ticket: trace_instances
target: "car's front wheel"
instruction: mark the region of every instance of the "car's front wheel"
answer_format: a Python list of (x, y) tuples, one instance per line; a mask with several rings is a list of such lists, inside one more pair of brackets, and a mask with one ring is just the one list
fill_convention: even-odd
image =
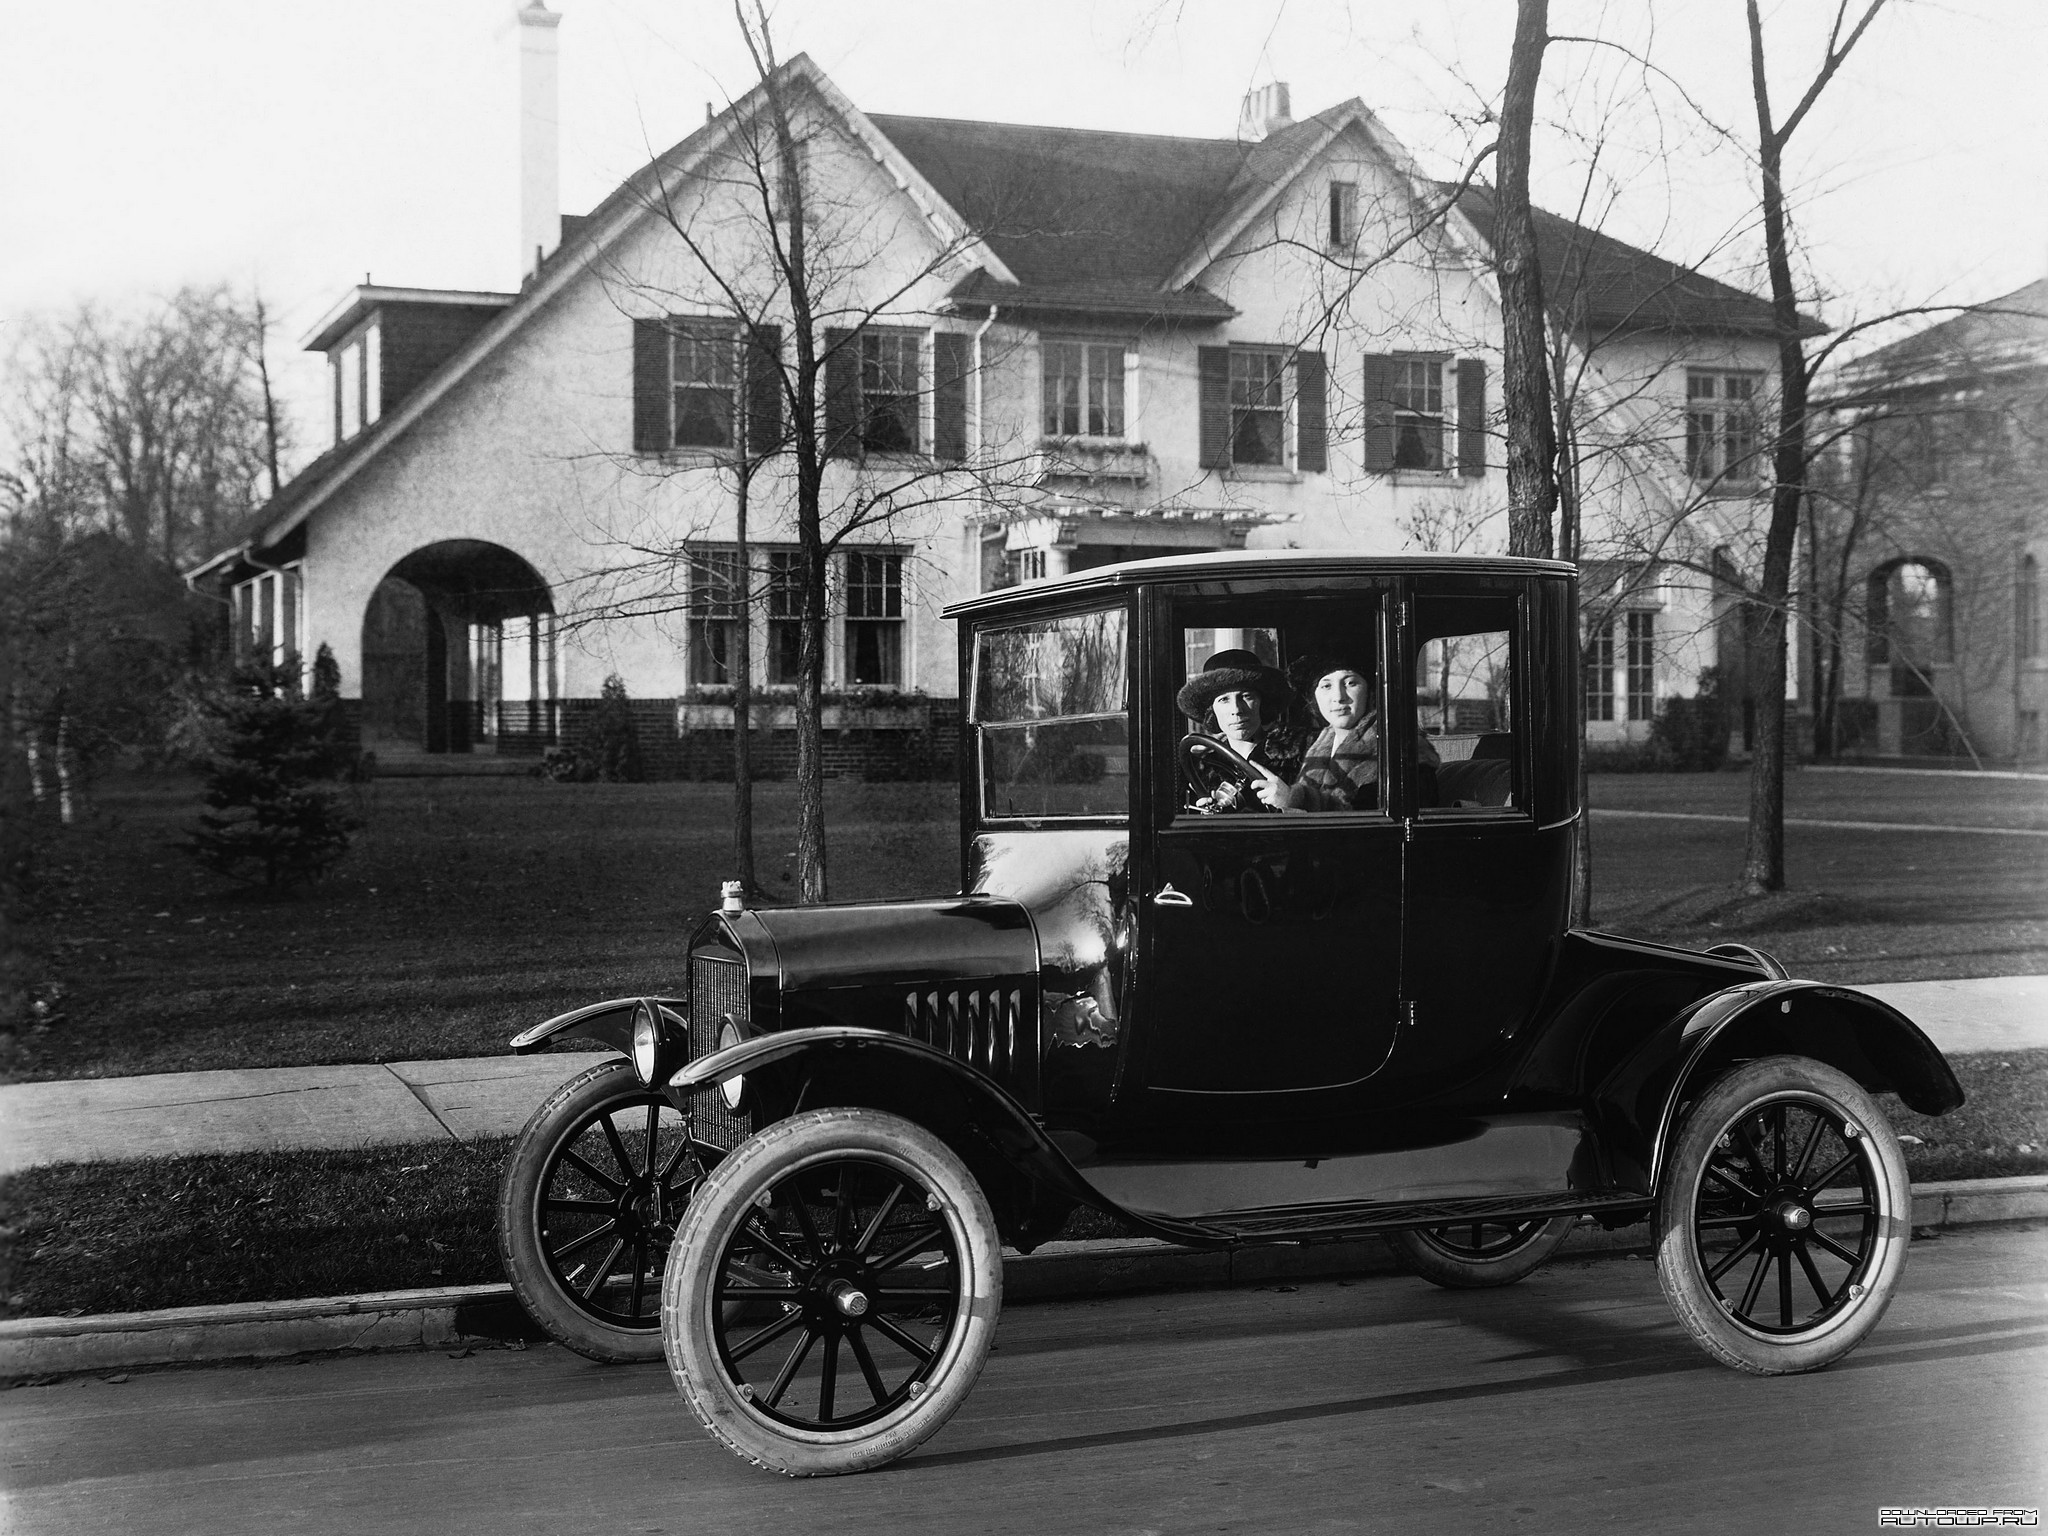
[(1418, 1275), (1440, 1286), (1462, 1289), (1495, 1287), (1512, 1283), (1534, 1272), (1550, 1259), (1569, 1236), (1576, 1218), (1565, 1216), (1548, 1219), (1479, 1221), (1438, 1228), (1404, 1230), (1389, 1234), (1388, 1241), (1400, 1261)]
[(803, 1113), (771, 1126), (740, 1146), (709, 1176), (687, 1216), (662, 1292), (663, 1332), (675, 1384), (707, 1431), (742, 1457), (792, 1477), (845, 1473), (877, 1467), (904, 1455), (939, 1429), (963, 1401), (986, 1361), (1000, 1309), (1002, 1277), (999, 1237), (987, 1200), (966, 1165), (935, 1135), (900, 1117), (869, 1109), (839, 1108)]
[(1679, 1320), (1709, 1355), (1740, 1370), (1768, 1375), (1814, 1371), (1844, 1356), (1877, 1326), (1898, 1283), (1910, 1238), (1911, 1192), (1898, 1139), (1869, 1095), (1845, 1074), (1808, 1058), (1776, 1055), (1737, 1067), (1715, 1082), (1687, 1113), (1671, 1149), (1657, 1207), (1659, 1280)]

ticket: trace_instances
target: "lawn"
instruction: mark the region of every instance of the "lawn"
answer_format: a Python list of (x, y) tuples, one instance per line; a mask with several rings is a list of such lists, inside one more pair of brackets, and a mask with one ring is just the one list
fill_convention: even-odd
[[(558, 785), (527, 779), (390, 779), (354, 791), (365, 828), (340, 869), (310, 890), (276, 900), (200, 872), (173, 844), (199, 804), (194, 780), (136, 775), (102, 783), (82, 826), (39, 829), (35, 916), (23, 931), (43, 1012), (0, 1038), (0, 1074), (12, 1080), (499, 1053), (514, 1029), (598, 997), (675, 987), (686, 936), (730, 872), (730, 787), (704, 784)], [(1620, 931), (1701, 944), (1735, 937), (1775, 950), (1802, 975), (1852, 982), (2048, 972), (2048, 839), (1792, 827), (1788, 840), (1792, 890), (1755, 904), (1732, 898), (1744, 829), (1731, 822), (1595, 818), (1595, 923)], [(873, 785), (834, 780), (827, 794), (834, 897), (869, 898), (949, 891), (957, 885), (956, 797), (950, 784)], [(2048, 828), (2048, 782), (1808, 772), (1791, 777), (1791, 817)], [(1740, 815), (1746, 776), (1596, 776), (1595, 807)], [(785, 890), (795, 804), (791, 785), (773, 782), (757, 794), (759, 868), (770, 891)]]

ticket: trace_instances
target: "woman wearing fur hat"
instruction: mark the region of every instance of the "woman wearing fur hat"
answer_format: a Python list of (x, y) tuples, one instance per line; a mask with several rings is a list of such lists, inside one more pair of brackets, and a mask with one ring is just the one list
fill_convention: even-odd
[[(1288, 808), (1312, 811), (1368, 810), (1378, 808), (1381, 777), (1380, 735), (1369, 667), (1359, 658), (1336, 655), (1316, 658), (1297, 671), (1326, 725), (1308, 749), (1299, 778), (1290, 793)], [(1419, 763), (1432, 771), (1440, 758), (1426, 738), (1418, 741)]]
[(1287, 710), (1288, 690), (1285, 676), (1247, 650), (1233, 649), (1214, 653), (1177, 693), (1177, 706), (1203, 732), (1214, 732), (1235, 752), (1263, 773), (1253, 785), (1226, 783), (1194, 804), (1196, 810), (1213, 813), (1255, 808), (1247, 791), (1272, 811), (1287, 808), (1290, 787), (1275, 769), (1279, 766), (1266, 741), (1271, 728)]

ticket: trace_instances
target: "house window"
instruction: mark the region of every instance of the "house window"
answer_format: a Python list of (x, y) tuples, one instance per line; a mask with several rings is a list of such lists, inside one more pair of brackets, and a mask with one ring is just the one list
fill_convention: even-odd
[(1393, 357), (1390, 394), (1394, 410), (1395, 470), (1442, 471), (1445, 467), (1445, 359), (1434, 356)]
[(902, 557), (900, 553), (853, 550), (846, 555), (845, 641), (849, 682), (854, 684), (901, 687), (903, 675)]
[(1231, 348), (1229, 358), (1229, 382), (1231, 462), (1238, 465), (1284, 466), (1286, 431), (1284, 384), (1287, 354), (1280, 349)]
[(738, 383), (737, 351), (731, 328), (718, 325), (678, 325), (671, 337), (672, 437), (673, 446), (722, 448), (732, 446)]
[(1615, 648), (1613, 627), (1611, 619), (1588, 634), (1584, 656), (1584, 663), (1587, 719), (1594, 721), (1612, 721), (1615, 717), (1614, 665)]
[(768, 555), (767, 625), (767, 682), (771, 685), (796, 685), (800, 674), (801, 615), (800, 550), (771, 550)]
[(362, 417), (364, 427), (373, 424), (381, 417), (381, 326), (373, 324), (366, 329), (363, 335)]
[(1626, 717), (1632, 721), (1650, 720), (1654, 713), (1654, 612), (1632, 612), (1627, 615), (1626, 666)]
[(1051, 341), (1044, 344), (1044, 431), (1047, 436), (1123, 438), (1125, 431), (1125, 345), (1120, 342)]
[(919, 448), (920, 336), (914, 332), (864, 331), (860, 338), (861, 445), (868, 452), (915, 453)]
[(1686, 451), (1688, 473), (1695, 481), (1749, 483), (1757, 477), (1757, 441), (1756, 398), (1761, 375), (1753, 372), (1724, 372), (1689, 370), (1687, 377)]
[(1012, 564), (1011, 585), (1045, 579), (1047, 572), (1047, 551), (1041, 548), (1017, 550), (1010, 554)]
[(335, 369), (337, 442), (344, 441), (356, 434), (362, 428), (363, 344), (358, 340), (343, 348), (338, 355)]
[(722, 686), (730, 683), (737, 627), (743, 612), (743, 574), (736, 550), (705, 550), (692, 552), (689, 558), (689, 681), (696, 686)]
[(1357, 184), (1352, 182), (1333, 181), (1329, 185), (1327, 238), (1329, 246), (1334, 249), (1348, 249), (1355, 243), (1357, 236)]
[(2025, 554), (2020, 560), (2017, 587), (2016, 633), (2019, 657), (2024, 660), (2033, 660), (2041, 657), (2040, 590), (2039, 563), (2032, 554)]

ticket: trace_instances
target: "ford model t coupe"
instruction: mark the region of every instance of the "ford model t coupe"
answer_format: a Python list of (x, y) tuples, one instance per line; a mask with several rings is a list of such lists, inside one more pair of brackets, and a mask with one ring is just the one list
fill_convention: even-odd
[(684, 995), (604, 1002), (526, 1031), (514, 1048), (593, 1037), (625, 1055), (569, 1082), (535, 1115), (507, 1168), (500, 1237), (518, 1293), (555, 1338), (602, 1359), (666, 1354), (682, 1395), (711, 1434), (743, 1456), (792, 1475), (855, 1471), (900, 1457), (943, 1425), (981, 1372), (1001, 1307), (1003, 1244), (1030, 1250), (1083, 1204), (1190, 1247), (1309, 1243), (1383, 1233), (1416, 1272), (1445, 1286), (1501, 1285), (1542, 1265), (1576, 1221), (1653, 1222), (1660, 1280), (1679, 1321), (1716, 1360), (1758, 1374), (1814, 1370), (1849, 1352), (1880, 1320), (1907, 1256), (1911, 1196), (1898, 1143), (1872, 1096), (1889, 1090), (1928, 1114), (1963, 1101), (1943, 1056), (1906, 1017), (1854, 990), (1790, 979), (1771, 957), (1737, 945), (1698, 953), (1571, 927), (1573, 848), (1584, 832), (1573, 690), (1579, 685), (1574, 570), (1552, 562), (1434, 557), (1376, 559), (1294, 552), (1156, 559), (982, 595), (957, 606), (963, 703), (960, 894), (932, 899), (714, 912), (689, 941)]

